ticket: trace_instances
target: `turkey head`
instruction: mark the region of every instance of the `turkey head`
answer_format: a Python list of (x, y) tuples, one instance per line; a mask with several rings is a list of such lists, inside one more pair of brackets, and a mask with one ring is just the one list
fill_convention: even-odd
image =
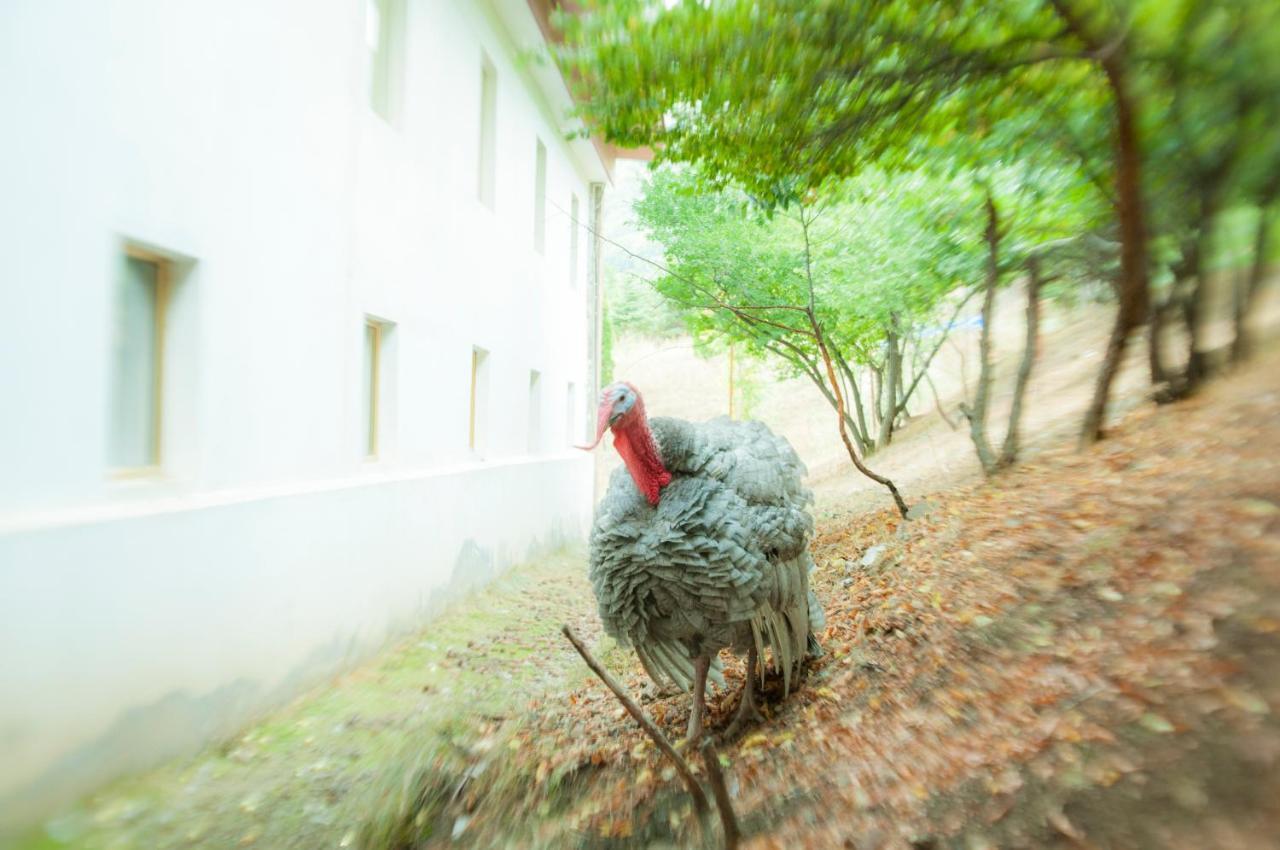
[(589, 446), (579, 447), (589, 451), (598, 445), (606, 429), (611, 429), (614, 439), (614, 447), (621, 457), (638, 489), (652, 506), (658, 505), (662, 488), (671, 483), (671, 475), (663, 463), (659, 451), (648, 424), (642, 397), (634, 386), (626, 382), (616, 382), (605, 388), (601, 394), (597, 415), (597, 430), (594, 442)]

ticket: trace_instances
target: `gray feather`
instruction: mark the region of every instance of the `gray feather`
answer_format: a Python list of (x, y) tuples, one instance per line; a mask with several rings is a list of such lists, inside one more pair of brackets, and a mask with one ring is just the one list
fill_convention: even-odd
[[(693, 679), (693, 658), (704, 652), (713, 656), (727, 646), (742, 654), (754, 643), (763, 664), (765, 646), (772, 650), (774, 667), (783, 674), (788, 692), (806, 650), (808, 635), (824, 625), (821, 608), (808, 586), (813, 563), (807, 549), (814, 525), (808, 508), (813, 498), (803, 484), (805, 468), (789, 444), (760, 423), (717, 419), (699, 425), (661, 417), (649, 421), (663, 461), (673, 476), (656, 507), (648, 505), (623, 467), (614, 472), (597, 512), (591, 538), (589, 573), (606, 631), (625, 645), (633, 646), (647, 674), (661, 685), (665, 679), (687, 690)], [(723, 686), (721, 664), (715, 659), (709, 677)]]

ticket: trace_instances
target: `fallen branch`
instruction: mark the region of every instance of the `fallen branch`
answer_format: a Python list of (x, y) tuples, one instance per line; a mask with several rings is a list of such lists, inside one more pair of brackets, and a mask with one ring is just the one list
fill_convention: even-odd
[(701, 752), (718, 810), (723, 830), (725, 850), (735, 850), (739, 846), (740, 834), (738, 823), (732, 806), (716, 751), (711, 741), (707, 738), (701, 746)]
[(673, 763), (682, 778), (699, 814), (704, 815), (710, 808), (704, 792), (694, 776), (688, 763), (674, 748), (665, 736), (652, 722), (612, 676), (597, 661), (568, 625), (564, 624), (561, 630), (588, 666), (615, 695), (631, 715), (657, 746)]

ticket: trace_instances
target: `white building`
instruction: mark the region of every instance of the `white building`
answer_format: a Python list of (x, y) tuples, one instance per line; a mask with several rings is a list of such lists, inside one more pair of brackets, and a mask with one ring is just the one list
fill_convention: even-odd
[(585, 437), (588, 399), (594, 398), (597, 230), (585, 228), (598, 214), (609, 160), (591, 140), (566, 141), (568, 90), (555, 67), (528, 63), (524, 49), (541, 43), (545, 4), (531, 0), (8, 0), (0, 5), (0, 324), (0, 826), (37, 816), (45, 806), (120, 772), (199, 745), (423, 620), (444, 597), (534, 553), (585, 535), (591, 508), (591, 457), (568, 447)]

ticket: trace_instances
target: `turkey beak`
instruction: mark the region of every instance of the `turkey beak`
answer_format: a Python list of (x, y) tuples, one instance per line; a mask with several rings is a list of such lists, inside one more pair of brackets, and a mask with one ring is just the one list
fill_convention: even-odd
[(597, 415), (597, 430), (595, 439), (589, 446), (575, 446), (585, 451), (591, 451), (595, 449), (603, 437), (605, 430), (615, 423), (622, 414), (614, 412), (612, 400), (604, 401), (599, 407)]

